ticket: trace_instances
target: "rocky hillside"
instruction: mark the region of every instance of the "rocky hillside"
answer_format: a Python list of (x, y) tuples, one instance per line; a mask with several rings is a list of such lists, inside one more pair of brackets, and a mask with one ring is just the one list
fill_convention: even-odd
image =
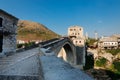
[(18, 26), (17, 32), (18, 34), (17, 39), (30, 41), (31, 40), (46, 40), (58, 37), (60, 36), (43, 25), (39, 23), (29, 21), (21, 20), (19, 21), (17, 26)]

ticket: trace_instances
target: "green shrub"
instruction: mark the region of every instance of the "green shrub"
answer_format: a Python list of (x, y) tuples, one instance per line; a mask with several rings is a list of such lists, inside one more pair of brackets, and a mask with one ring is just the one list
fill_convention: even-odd
[(93, 45), (97, 40), (90, 38), (85, 42), (89, 45)]
[(25, 44), (17, 44), (17, 48), (23, 48), (21, 47)]
[(112, 72), (114, 71), (106, 70), (106, 74), (112, 79), (110, 80), (119, 80), (120, 78), (120, 74), (118, 73)]
[(118, 61), (114, 61), (113, 64), (114, 64), (114, 68), (119, 72), (120, 72), (120, 62)]
[(119, 53), (120, 51), (120, 49), (112, 49), (110, 50), (106, 50), (106, 52), (111, 53), (113, 55), (115, 55)]
[(107, 59), (103, 57), (101, 58), (99, 58), (96, 62), (96, 66), (101, 67), (105, 67), (106, 63), (107, 63)]
[(28, 42), (30, 43), (18, 44), (17, 43), (17, 48), (22, 48), (22, 46), (25, 46), (25, 48), (30, 47), (36, 44), (34, 43), (36, 42)]

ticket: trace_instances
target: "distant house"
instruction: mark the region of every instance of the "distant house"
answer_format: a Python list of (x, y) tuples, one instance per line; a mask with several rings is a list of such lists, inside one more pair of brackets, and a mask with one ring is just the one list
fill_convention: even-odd
[(119, 49), (120, 47), (120, 34), (115, 34), (111, 36), (117, 38), (118, 44)]
[(25, 44), (25, 41), (21, 40), (17, 40), (17, 44)]
[(0, 9), (0, 55), (4, 55), (10, 53), (11, 52), (15, 52), (16, 50), (16, 39), (17, 31), (16, 33), (17, 27), (17, 25), (16, 27), (18, 20), (19, 19), (10, 14)]
[(109, 37), (104, 37), (100, 38), (98, 45), (99, 48), (104, 49), (117, 49), (118, 47), (118, 39), (115, 37), (111, 37), (113, 36)]

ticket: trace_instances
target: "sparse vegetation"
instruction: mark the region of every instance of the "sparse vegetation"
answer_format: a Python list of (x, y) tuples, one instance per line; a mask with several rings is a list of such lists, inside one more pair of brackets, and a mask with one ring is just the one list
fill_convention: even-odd
[(96, 66), (101, 67), (105, 67), (107, 62), (107, 59), (103, 57), (102, 57), (97, 60), (96, 61)]
[(99, 41), (92, 38), (90, 38), (86, 41), (86, 45), (90, 48), (97, 48), (97, 44), (94, 43), (96, 42), (97, 43)]
[(118, 72), (120, 73), (120, 62), (118, 61), (113, 61), (114, 67), (117, 71)]
[(30, 43), (21, 44), (17, 44), (17, 48), (22, 48), (24, 45), (24, 49), (25, 48), (35, 45), (35, 42), (28, 42)]
[(18, 32), (17, 39), (29, 41), (34, 40), (48, 40), (53, 38), (60, 37), (60, 35), (59, 35), (48, 29), (48, 28), (41, 24), (29, 21), (21, 21), (21, 19), (18, 23), (18, 27), (17, 34)]
[(112, 72), (114, 71), (106, 70), (107, 76), (108, 74), (111, 79), (112, 80), (119, 80), (120, 78), (120, 74), (118, 73)]
[(95, 41), (96, 43), (96, 40), (92, 38), (89, 38), (87, 41), (88, 45), (93, 45), (94, 43)]
[(119, 53), (120, 53), (120, 49), (110, 49), (105, 51), (108, 53), (112, 53), (110, 54), (115, 55)]

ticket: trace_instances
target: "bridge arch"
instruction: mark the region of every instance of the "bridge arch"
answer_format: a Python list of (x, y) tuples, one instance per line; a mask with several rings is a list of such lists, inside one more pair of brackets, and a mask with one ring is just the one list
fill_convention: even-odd
[(65, 42), (60, 49), (57, 55), (57, 57), (59, 57), (63, 59), (65, 61), (71, 64), (76, 64), (76, 53), (74, 45), (70, 44), (72, 43), (66, 42)]

